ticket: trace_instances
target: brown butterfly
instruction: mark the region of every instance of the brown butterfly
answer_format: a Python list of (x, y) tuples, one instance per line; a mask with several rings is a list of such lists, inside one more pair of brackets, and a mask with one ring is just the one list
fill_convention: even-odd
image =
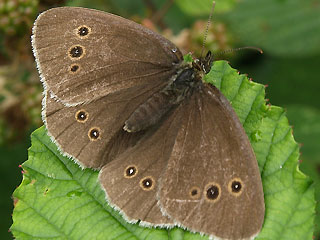
[(180, 50), (170, 41), (138, 24), (118, 16), (95, 10), (80, 8), (63, 7), (49, 10), (41, 14), (34, 23), (32, 42), (34, 53), (45, 91), (43, 103), (43, 119), (50, 135), (61, 151), (85, 168), (89, 167), (100, 170), (99, 180), (111, 205), (119, 210), (128, 221), (148, 226), (181, 226), (195, 232), (199, 232), (224, 239), (248, 239), (258, 235), (264, 219), (264, 196), (257, 161), (241, 123), (227, 100), (216, 87), (202, 81), (202, 77), (210, 71), (213, 58), (209, 51), (206, 56), (195, 61), (191, 64), (184, 62)]

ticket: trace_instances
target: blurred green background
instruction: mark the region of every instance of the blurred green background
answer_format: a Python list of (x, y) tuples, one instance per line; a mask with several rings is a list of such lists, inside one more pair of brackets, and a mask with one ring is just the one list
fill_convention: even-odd
[[(231, 65), (242, 73), (247, 73), (254, 81), (268, 85), (266, 96), (272, 104), (286, 108), (289, 121), (293, 128), (296, 141), (301, 144), (300, 169), (314, 180), (316, 187), (316, 200), (320, 201), (320, 50), (320, 0), (216, 0), (216, 6), (204, 49), (218, 53), (226, 49), (248, 46), (255, 46), (263, 49), (265, 54), (250, 50), (244, 50), (225, 55), (217, 53), (217, 59), (227, 59)], [(159, 32), (171, 40), (185, 53), (191, 52), (196, 56), (200, 55), (205, 29), (212, 5), (211, 0), (70, 0), (0, 0), (0, 181), (1, 185), (0, 194), (0, 239), (13, 239), (8, 230), (11, 224), (11, 215), (14, 204), (11, 195), (15, 188), (20, 184), (22, 177), (19, 165), (27, 159), (27, 150), (30, 145), (30, 132), (42, 125), (41, 108), (42, 90), (31, 49), (30, 38), (32, 25), (38, 13), (50, 8), (65, 5), (86, 7), (104, 10), (131, 19)], [(316, 228), (314, 239), (320, 239), (320, 206), (318, 202), (317, 209)]]

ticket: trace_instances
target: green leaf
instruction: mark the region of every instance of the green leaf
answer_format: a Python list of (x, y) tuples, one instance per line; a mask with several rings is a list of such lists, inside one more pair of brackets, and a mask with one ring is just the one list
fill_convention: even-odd
[[(316, 220), (315, 222), (320, 224), (320, 151), (319, 147), (320, 131), (320, 111), (316, 108), (311, 107), (307, 105), (287, 105), (287, 110), (290, 122), (294, 127), (293, 129), (298, 142), (302, 143), (301, 152), (301, 163), (300, 168), (306, 173), (314, 180), (315, 184), (315, 189), (317, 205), (316, 210)], [(320, 239), (320, 225), (317, 224), (315, 232), (316, 239)]]
[[(189, 15), (198, 16), (209, 16), (212, 7), (213, 1), (211, 0), (176, 0), (175, 2), (179, 7), (182, 11)], [(235, 5), (236, 1), (234, 0), (225, 0), (217, 3), (216, 4), (215, 8), (215, 12), (224, 12), (229, 10)]]
[[(156, 228), (144, 228), (134, 224), (129, 224), (114, 210), (108, 206), (97, 179), (98, 172), (88, 169), (83, 170), (69, 159), (61, 155), (46, 133), (45, 127), (41, 127), (32, 134), (32, 145), (29, 151), (29, 159), (23, 164), (24, 174), (22, 184), (13, 192), (16, 203), (13, 216), (12, 234), (18, 239), (146, 239), (155, 240), (160, 239), (189, 240), (208, 239), (207, 237), (194, 234), (179, 228), (169, 230)], [(266, 211), (264, 226), (257, 239), (269, 240), (279, 240), (288, 239), (292, 240), (311, 239), (313, 234), (315, 210), (314, 189), (311, 180), (298, 169), (299, 148), (293, 138), (292, 132), (284, 112), (280, 107), (266, 106), (264, 98), (264, 86), (253, 82), (249, 81), (245, 75), (240, 75), (224, 61), (215, 61), (211, 71), (204, 79), (216, 85), (231, 102), (245, 128), (256, 154), (262, 178), (265, 195)]]
[(319, 2), (312, 0), (307, 0), (303, 1), (299, 0), (245, 0), (238, 3), (240, 4), (225, 16), (229, 23), (231, 29), (244, 45), (253, 45), (261, 48), (267, 53), (280, 56), (308, 56), (315, 55), (320, 53), (320, 46), (319, 42), (320, 36), (320, 19)]
[(191, 63), (193, 61), (192, 54), (190, 53), (185, 55), (184, 56), (184, 61), (188, 63)]

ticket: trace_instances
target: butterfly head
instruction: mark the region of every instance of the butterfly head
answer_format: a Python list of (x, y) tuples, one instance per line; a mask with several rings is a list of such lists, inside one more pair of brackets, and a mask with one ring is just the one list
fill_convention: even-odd
[(200, 58), (193, 61), (192, 64), (193, 69), (197, 72), (197, 76), (198, 74), (202, 80), (203, 75), (204, 75), (210, 72), (213, 61), (214, 60), (213, 55), (211, 52), (212, 51), (208, 51), (205, 57), (200, 57)]

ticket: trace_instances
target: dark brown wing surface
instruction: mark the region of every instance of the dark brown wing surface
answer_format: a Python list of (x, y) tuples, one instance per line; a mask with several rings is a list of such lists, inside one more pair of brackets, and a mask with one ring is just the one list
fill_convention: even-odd
[(124, 122), (141, 102), (151, 96), (153, 91), (162, 88), (162, 85), (156, 86), (150, 85), (146, 87), (139, 86), (120, 91), (120, 94), (111, 94), (95, 100), (90, 103), (67, 107), (63, 104), (53, 98), (47, 92), (44, 104), (43, 116), (49, 133), (62, 152), (70, 156), (84, 167), (100, 168), (114, 157), (136, 142), (144, 132), (134, 133), (129, 133), (123, 130)]
[(81, 103), (88, 102), (115, 92), (135, 86), (150, 84), (156, 84), (162, 81), (168, 81), (175, 71), (174, 65), (182, 61), (182, 55), (175, 45), (160, 35), (151, 31), (140, 25), (131, 21), (112, 14), (90, 9), (63, 7), (49, 10), (43, 13), (37, 18), (33, 30), (32, 44), (38, 67), (46, 90), (66, 105), (76, 105)]
[(202, 91), (195, 93), (194, 103), (195, 107), (190, 113), (187, 121), (183, 121), (177, 136), (165, 173), (162, 177), (160, 192), (160, 204), (166, 213), (179, 224), (193, 231), (201, 232), (224, 239), (248, 239), (256, 235), (260, 231), (264, 217), (264, 198), (260, 175), (256, 159), (246, 134), (238, 118), (226, 98), (214, 87), (210, 85), (204, 85)]
[(141, 220), (144, 225), (161, 226), (168, 226), (173, 225), (173, 221), (166, 216), (162, 214), (158, 201), (157, 195), (159, 188), (162, 174), (165, 170), (177, 132), (182, 120), (186, 115), (190, 107), (183, 104), (173, 111), (164, 122), (150, 131), (132, 148), (128, 150), (102, 168), (99, 178), (100, 182), (106, 193), (107, 198), (111, 205), (116, 207), (129, 221), (135, 222)]
[(124, 123), (135, 109), (167, 84), (176, 72), (176, 66), (183, 59), (180, 51), (170, 42), (161, 36), (131, 21), (111, 14), (89, 9), (64, 7), (49, 10), (43, 13), (37, 18), (33, 30), (33, 48), (39, 70), (46, 94), (43, 115), (48, 131), (63, 153), (72, 157), (84, 167), (99, 168), (119, 153), (125, 150), (129, 146), (133, 145), (142, 133), (129, 134), (122, 130)]

